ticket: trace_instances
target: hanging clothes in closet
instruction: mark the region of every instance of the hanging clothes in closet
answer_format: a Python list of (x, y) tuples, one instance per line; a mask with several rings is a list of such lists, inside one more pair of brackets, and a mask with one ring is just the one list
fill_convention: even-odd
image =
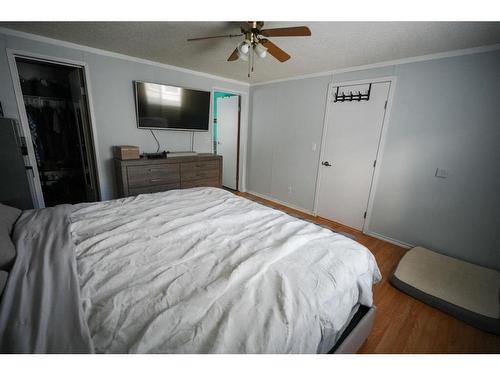
[(76, 106), (71, 99), (61, 98), (49, 98), (25, 95), (24, 100), (34, 150), (41, 182), (47, 202), (57, 204), (62, 197), (67, 201), (81, 201), (84, 195), (82, 177), (81, 139), (75, 119)]
[(70, 128), (74, 126), (74, 109), (66, 101), (50, 99), (50, 100), (36, 98), (33, 100), (25, 97), (26, 106), (26, 110), (36, 156), (38, 162), (45, 162), (51, 160), (66, 164), (70, 163), (71, 158), (69, 145), (78, 143), (78, 139)]

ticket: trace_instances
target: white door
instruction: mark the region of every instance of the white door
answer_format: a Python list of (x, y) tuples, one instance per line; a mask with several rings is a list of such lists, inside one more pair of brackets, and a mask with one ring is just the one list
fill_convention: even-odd
[[(383, 124), (390, 86), (390, 81), (371, 84), (369, 100), (333, 101), (334, 95), (337, 91), (337, 86), (331, 88), (328, 101), (326, 131), (320, 166), (320, 174), (317, 205), (317, 215), (359, 230), (363, 228), (376, 159)], [(349, 96), (352, 91), (355, 98), (358, 92), (366, 93), (369, 87), (369, 83), (359, 85), (338, 87), (338, 94)]]
[(222, 185), (231, 189), (237, 190), (238, 149), (239, 106), (239, 96), (231, 96), (217, 99), (217, 153), (223, 157)]

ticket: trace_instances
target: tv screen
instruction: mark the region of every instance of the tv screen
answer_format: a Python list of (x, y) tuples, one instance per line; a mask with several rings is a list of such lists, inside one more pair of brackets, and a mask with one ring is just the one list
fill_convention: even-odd
[(136, 102), (136, 108), (138, 128), (147, 128), (198, 131), (208, 131), (209, 123), (210, 97), (210, 92), (188, 89), (179, 87), (136, 81), (134, 82)]

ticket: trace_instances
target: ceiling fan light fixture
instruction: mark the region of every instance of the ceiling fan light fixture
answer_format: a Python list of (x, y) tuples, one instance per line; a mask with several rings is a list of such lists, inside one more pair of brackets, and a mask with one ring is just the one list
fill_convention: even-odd
[(265, 58), (267, 54), (267, 48), (262, 45), (261, 43), (257, 43), (254, 47), (254, 50), (259, 58)]
[(242, 61), (248, 61), (248, 54), (245, 54), (241, 52), (238, 49), (238, 59)]
[(248, 55), (248, 54), (250, 50), (251, 44), (246, 40), (242, 42), (238, 45), (238, 52), (244, 55)]

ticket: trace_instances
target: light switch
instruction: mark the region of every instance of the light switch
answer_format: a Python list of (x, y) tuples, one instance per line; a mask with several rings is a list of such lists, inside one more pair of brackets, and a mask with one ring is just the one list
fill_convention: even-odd
[(435, 174), (436, 177), (443, 178), (447, 178), (449, 173), (448, 174), (448, 170), (440, 168), (437, 168)]

